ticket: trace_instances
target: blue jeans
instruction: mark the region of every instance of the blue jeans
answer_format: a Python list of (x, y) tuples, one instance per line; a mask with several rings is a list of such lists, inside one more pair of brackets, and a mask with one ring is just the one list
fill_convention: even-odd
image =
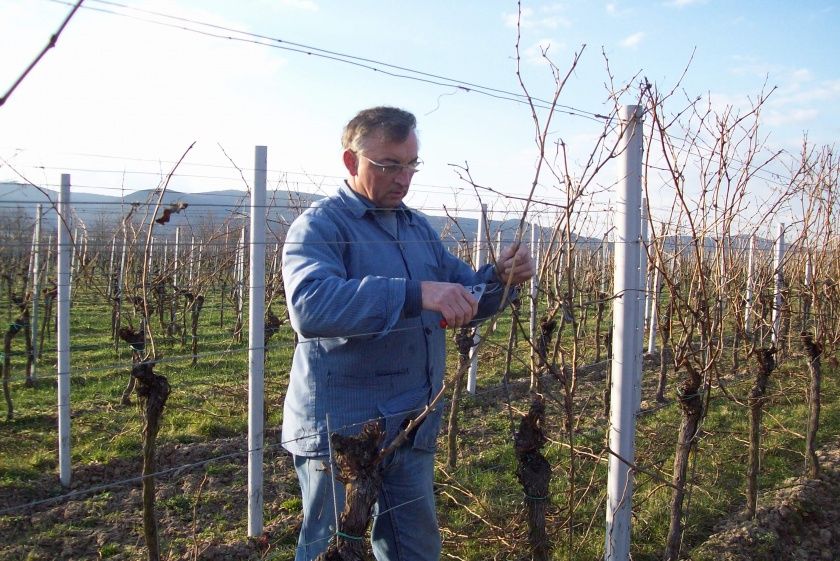
[[(375, 507), (371, 535), (373, 551), (377, 561), (439, 561), (441, 542), (436, 515), (433, 489), (434, 467), (434, 452), (413, 449), (410, 443), (399, 448), (383, 462), (383, 484)], [(342, 511), (344, 504), (344, 485), (332, 479), (325, 467), (328, 457), (306, 457), (294, 455), (294, 461), (301, 488), (304, 517), (294, 561), (311, 561), (328, 547), (335, 533), (335, 507), (333, 501), (334, 491), (338, 513)]]

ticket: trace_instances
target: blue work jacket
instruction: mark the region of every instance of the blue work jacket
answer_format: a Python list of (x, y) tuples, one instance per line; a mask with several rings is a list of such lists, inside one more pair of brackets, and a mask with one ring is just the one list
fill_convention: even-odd
[[(487, 291), (480, 301), (478, 318), (494, 314), (501, 305), (502, 291), (491, 264), (476, 271), (448, 251), (426, 219), (403, 205), (393, 211), (397, 220), (387, 223), (371, 203), (344, 184), (336, 195), (317, 201), (292, 223), (284, 242), (282, 267), (286, 299), (291, 323), (299, 338), (294, 353), (288, 390), (285, 398), (282, 435), (283, 446), (294, 454), (308, 457), (328, 454), (327, 429), (344, 434), (357, 434), (366, 421), (381, 419), (386, 430), (385, 445), (393, 439), (408, 416), (415, 416), (442, 387), (445, 369), (446, 330), (440, 327), (440, 313), (420, 310), (420, 302), (408, 306), (407, 298), (419, 289), (416, 281), (442, 281), (471, 285), (488, 282)], [(412, 443), (417, 448), (433, 451), (440, 423), (441, 407), (437, 408), (419, 427)]]

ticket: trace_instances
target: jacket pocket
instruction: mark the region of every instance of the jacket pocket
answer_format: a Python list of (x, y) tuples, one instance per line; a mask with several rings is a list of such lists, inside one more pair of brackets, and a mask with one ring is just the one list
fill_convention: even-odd
[[(420, 387), (399, 394), (377, 404), (378, 409), (385, 421), (385, 439), (384, 446), (388, 446), (402, 429), (406, 427), (410, 421), (422, 413), (429, 401), (429, 387)], [(428, 416), (412, 435), (416, 447), (418, 437), (429, 422)]]

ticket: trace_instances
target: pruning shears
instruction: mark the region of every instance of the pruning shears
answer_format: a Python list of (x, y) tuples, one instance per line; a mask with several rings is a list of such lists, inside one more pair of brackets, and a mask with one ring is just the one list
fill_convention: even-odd
[[(486, 289), (486, 283), (480, 283), (480, 284), (469, 286), (465, 286), (469, 293), (479, 302), (484, 294)], [(440, 327), (445, 329), (449, 326), (445, 318), (442, 318), (439, 323)]]

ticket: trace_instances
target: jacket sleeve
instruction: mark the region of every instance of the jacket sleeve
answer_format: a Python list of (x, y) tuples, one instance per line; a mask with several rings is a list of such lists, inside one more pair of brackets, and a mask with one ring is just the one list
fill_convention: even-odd
[(283, 248), (283, 270), (286, 299), (292, 326), (304, 338), (329, 337), (363, 337), (374, 338), (384, 336), (396, 325), (402, 315), (406, 296), (406, 279), (371, 276), (349, 279), (342, 253), (348, 249), (349, 238), (324, 211), (307, 211), (295, 220), (289, 230)]
[[(479, 302), (479, 308), (476, 317), (471, 324), (475, 325), (496, 313), (518, 295), (518, 287), (512, 286), (504, 303), (502, 301), (504, 290), (504, 285), (496, 275), (494, 265), (489, 263), (484, 265), (477, 270), (473, 270), (470, 266), (449, 251), (440, 242), (439, 247), (441, 252), (439, 257), (443, 270), (448, 271), (448, 276), (445, 280), (449, 282), (453, 282), (468, 286), (484, 283), (487, 285), (484, 294)], [(432, 235), (437, 237), (437, 233), (432, 231)]]

